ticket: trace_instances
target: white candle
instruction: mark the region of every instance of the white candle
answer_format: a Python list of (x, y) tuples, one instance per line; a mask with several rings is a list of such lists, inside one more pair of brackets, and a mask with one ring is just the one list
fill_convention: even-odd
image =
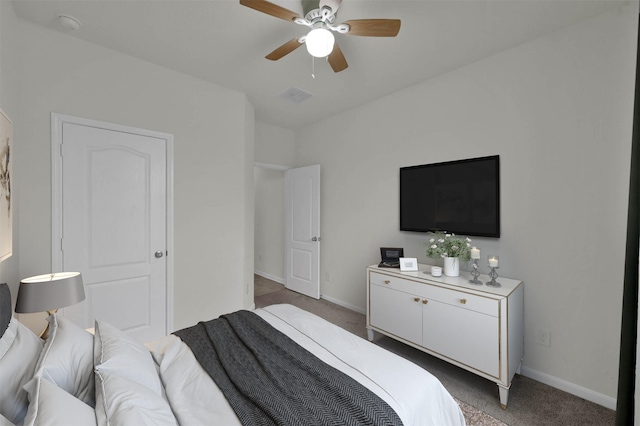
[(471, 259), (480, 259), (480, 251), (478, 248), (474, 247), (472, 247), (470, 252), (471, 254)]
[(488, 259), (488, 263), (490, 267), (498, 267), (499, 263), (498, 258), (496, 257), (489, 257)]

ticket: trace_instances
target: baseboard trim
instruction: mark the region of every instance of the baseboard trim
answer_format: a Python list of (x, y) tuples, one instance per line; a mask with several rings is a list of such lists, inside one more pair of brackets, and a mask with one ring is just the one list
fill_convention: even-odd
[(361, 308), (342, 301), (328, 296), (322, 295), (321, 294), (321, 298), (335, 304), (351, 310), (366, 315), (366, 311)]
[(270, 280), (274, 281), (283, 285), (285, 285), (285, 281), (284, 278), (278, 277), (275, 276), (262, 271), (254, 270), (254, 274), (258, 275)]
[(561, 390), (608, 408), (614, 410), (616, 409), (617, 399), (594, 391), (583, 387), (536, 370), (523, 366), (521, 370), (522, 375)]

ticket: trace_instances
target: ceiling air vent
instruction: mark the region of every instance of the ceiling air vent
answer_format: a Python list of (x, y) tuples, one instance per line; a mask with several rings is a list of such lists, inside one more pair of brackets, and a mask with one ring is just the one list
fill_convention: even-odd
[(313, 96), (312, 94), (295, 87), (291, 87), (281, 94), (280, 95), (281, 98), (285, 99), (297, 104), (301, 103), (307, 99)]

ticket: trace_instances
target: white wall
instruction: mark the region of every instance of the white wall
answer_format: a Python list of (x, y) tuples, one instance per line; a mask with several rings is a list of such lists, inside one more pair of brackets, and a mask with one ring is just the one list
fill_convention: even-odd
[(11, 28), (2, 27), (2, 41), (11, 40), (10, 57), (3, 57), (3, 84), (14, 86), (19, 94), (13, 113), (16, 147), (15, 168), (19, 173), (16, 183), (20, 192), (20, 238), (18, 244), (20, 277), (48, 272), (51, 266), (50, 163), (50, 113), (55, 112), (170, 133), (175, 137), (174, 189), (175, 197), (174, 215), (175, 233), (174, 259), (175, 264), (174, 327), (181, 328), (232, 310), (248, 307), (249, 279), (252, 275), (253, 205), (253, 112), (244, 94), (202, 81), (17, 19), (10, 7), (4, 9), (3, 22), (11, 20)]
[[(405, 247), (405, 255), (425, 261), (425, 234), (398, 231), (398, 167), (497, 154), (501, 155), (501, 194), (502, 236), (499, 240), (476, 238), (474, 242), (484, 255), (497, 254), (501, 256), (501, 275), (525, 281), (525, 366), (530, 374), (541, 373), (586, 393), (605, 405), (611, 405), (616, 396), (633, 103), (638, 12), (636, 3), (565, 29), (310, 126), (296, 134), (296, 167), (319, 162), (322, 168), (322, 246), (321, 277), (331, 272), (332, 282), (322, 281), (322, 296), (365, 310), (365, 266), (379, 261), (379, 247), (386, 245)], [(551, 330), (551, 347), (534, 343), (537, 328)], [(327, 127), (334, 137), (325, 138)]]
[(256, 122), (255, 129), (256, 133), (255, 154), (255, 161), (259, 163), (263, 163), (288, 167), (293, 167), (295, 160), (294, 156), (295, 134), (292, 130), (269, 124), (260, 122)]
[(245, 96), (245, 119), (243, 177), (244, 189), (243, 193), (244, 197), (244, 225), (242, 229), (244, 237), (243, 251), (244, 249), (243, 307), (248, 308), (254, 307), (254, 271), (255, 205), (254, 182), (255, 142), (255, 112), (253, 107)]

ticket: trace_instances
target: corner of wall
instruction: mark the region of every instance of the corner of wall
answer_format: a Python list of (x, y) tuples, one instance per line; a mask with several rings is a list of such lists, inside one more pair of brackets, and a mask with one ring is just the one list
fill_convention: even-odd
[(255, 212), (254, 183), (255, 141), (256, 124), (255, 123), (255, 112), (253, 107), (245, 97), (245, 154), (244, 163), (245, 171), (244, 176), (245, 180), (244, 189), (245, 221), (244, 244), (244, 275), (243, 306), (250, 309), (254, 302), (254, 280), (253, 276), (254, 272), (254, 216)]

